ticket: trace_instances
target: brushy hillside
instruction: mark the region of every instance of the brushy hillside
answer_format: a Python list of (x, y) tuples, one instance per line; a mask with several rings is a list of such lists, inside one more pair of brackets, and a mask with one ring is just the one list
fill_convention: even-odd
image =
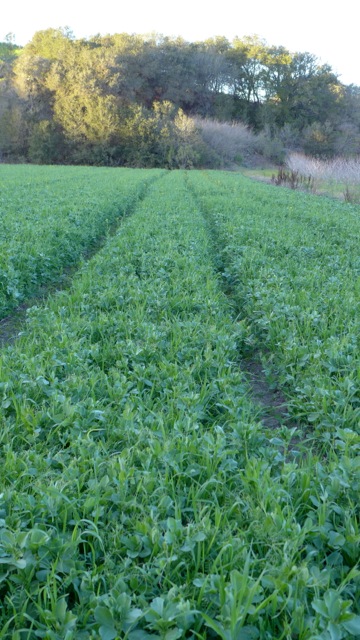
[[(42, 164), (73, 164), (184, 168), (191, 166), (203, 167), (203, 154), (199, 152), (198, 137), (191, 127), (192, 117), (223, 123), (236, 123), (266, 137), (261, 146), (270, 146), (270, 157), (279, 158), (283, 149), (301, 150), (311, 155), (325, 156), (358, 154), (360, 150), (360, 88), (355, 86), (346, 87), (328, 64), (322, 64), (312, 53), (288, 51), (285, 47), (268, 44), (257, 36), (234, 38), (232, 42), (221, 36), (194, 43), (157, 34), (140, 36), (123, 33), (76, 40), (69, 29), (48, 29), (36, 33), (25, 47), (19, 48), (8, 42), (0, 43), (0, 161)], [(221, 162), (227, 162), (226, 152)]]

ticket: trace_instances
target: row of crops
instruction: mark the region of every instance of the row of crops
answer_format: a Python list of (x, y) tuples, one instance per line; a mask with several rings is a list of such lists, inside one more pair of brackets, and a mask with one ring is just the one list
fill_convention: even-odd
[[(153, 639), (175, 640), (179, 638), (238, 640), (275, 639), (328, 640), (360, 636), (359, 507), (360, 469), (354, 405), (345, 412), (339, 402), (339, 424), (335, 421), (317, 390), (314, 350), (333, 337), (332, 348), (355, 332), (356, 302), (346, 312), (357, 270), (349, 262), (358, 224), (354, 210), (303, 196), (250, 183), (233, 174), (180, 172), (141, 174), (149, 177), (146, 195), (138, 198), (116, 233), (92, 259), (81, 266), (68, 289), (48, 298), (46, 305), (30, 308), (26, 326), (17, 342), (2, 351), (0, 374), (0, 477), (0, 637), (14, 640)], [(276, 366), (298, 424), (295, 450), (292, 429), (265, 430), (261, 423), (259, 408), (251, 402), (251, 390), (242, 370), (242, 360), (255, 350), (262, 350), (270, 365)], [(328, 401), (337, 412), (332, 389), (357, 372), (349, 359), (328, 376)], [(338, 334), (325, 323), (325, 304), (331, 293), (331, 274), (340, 281), (341, 303), (335, 298), (328, 322), (342, 313)], [(309, 351), (303, 363), (295, 350), (297, 342), (304, 349)], [(313, 339), (303, 332), (303, 324), (318, 329)], [(303, 248), (314, 253), (313, 261), (301, 260)], [(288, 329), (293, 333), (291, 359), (287, 351)], [(318, 282), (317, 290), (306, 284), (306, 273)], [(312, 382), (314, 394), (299, 392)], [(293, 301), (302, 281), (302, 298)]]
[(287, 391), (292, 415), (311, 425), (311, 431), (317, 442), (323, 441), (327, 453), (330, 446), (353, 453), (360, 450), (360, 256), (359, 247), (360, 227), (359, 208), (326, 199), (274, 188), (239, 180), (238, 175), (220, 173), (189, 175), (189, 184), (208, 222), (217, 256), (217, 267), (236, 304), (237, 313), (247, 334), (247, 343), (263, 350), (265, 360), (276, 368), (281, 383)]
[(131, 211), (137, 200), (143, 196), (148, 182), (155, 178), (156, 172), (124, 169), (95, 169), (84, 167), (64, 168), (54, 167), (35, 167), (25, 166), (15, 167), (2, 165), (0, 177), (0, 319), (44, 286), (60, 280), (65, 271), (79, 262), (80, 258), (94, 249), (102, 237), (106, 235), (122, 216)]

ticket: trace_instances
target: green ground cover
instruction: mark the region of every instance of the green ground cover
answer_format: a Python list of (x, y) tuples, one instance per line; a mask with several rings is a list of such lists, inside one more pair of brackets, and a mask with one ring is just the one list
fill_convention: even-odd
[(360, 226), (359, 207), (309, 195), (242, 180), (238, 176), (219, 172), (215, 174), (197, 174), (196, 179), (189, 178), (200, 206), (207, 216), (218, 252), (219, 267), (223, 272), (223, 278), (231, 284), (238, 311), (249, 333), (248, 340), (268, 351), (280, 374), (281, 381), (288, 389), (289, 401), (295, 415), (307, 420), (316, 431), (316, 438), (332, 444), (339, 434), (352, 447), (358, 443), (360, 410), (360, 265), (359, 246)]
[[(242, 357), (256, 344), (274, 348), (274, 358), (291, 396), (291, 383), (282, 373), (295, 370), (280, 362), (285, 349), (271, 341), (266, 302), (273, 295), (273, 308), (280, 304), (275, 295), (294, 277), (289, 265), (278, 257), (281, 278), (274, 272), (277, 262), (273, 255), (285, 227), (294, 218), (300, 230), (317, 218), (312, 231), (323, 247), (324, 267), (335, 260), (333, 250), (325, 249), (325, 240), (345, 237), (351, 254), (351, 219), (356, 224), (355, 209), (344, 209), (348, 216), (333, 232), (331, 214), (316, 209), (315, 198), (294, 200), (287, 192), (251, 183), (236, 175), (169, 172), (150, 186), (147, 194), (100, 252), (80, 268), (71, 288), (49, 298), (46, 306), (30, 309), (24, 336), (2, 352), (0, 379), (1, 456), (0, 475), (0, 637), (14, 640), (153, 639), (175, 640), (179, 638), (339, 640), (360, 635), (359, 504), (360, 471), (357, 434), (353, 422), (332, 429), (314, 419), (311, 423), (317, 435), (327, 432), (328, 449), (319, 452), (308, 437), (308, 417), (295, 402), (299, 416), (298, 439), (308, 438), (305, 452), (288, 446), (293, 434), (289, 430), (265, 431), (259, 419), (259, 409), (251, 403), (248, 385), (241, 370)], [(274, 320), (281, 336), (291, 321), (281, 323), (284, 303)], [(262, 228), (264, 252), (252, 227)], [(283, 247), (283, 256), (297, 245), (294, 225), (294, 242)], [(300, 247), (293, 257), (301, 272)], [(278, 217), (270, 244), (269, 228)], [(304, 292), (304, 310), (311, 304)]]
[(93, 248), (101, 237), (128, 211), (143, 194), (148, 181), (154, 178), (157, 172), (146, 172), (138, 170), (80, 167), (48, 167), (21, 165), (0, 165), (0, 318), (3, 317), (30, 295), (37, 292), (42, 285), (58, 281), (63, 271), (77, 263), (82, 255)]

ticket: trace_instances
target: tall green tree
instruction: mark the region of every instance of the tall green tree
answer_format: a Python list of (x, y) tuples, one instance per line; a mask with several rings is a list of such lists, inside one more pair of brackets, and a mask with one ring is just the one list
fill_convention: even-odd
[(303, 140), (315, 148), (323, 140), (323, 148), (335, 150), (346, 147), (346, 139), (356, 141), (360, 128), (360, 99), (356, 88), (345, 88), (328, 65), (320, 65), (316, 57), (308, 53), (292, 53), (282, 46), (270, 46), (257, 36), (235, 38), (232, 43), (220, 35), (202, 42), (191, 43), (179, 38), (169, 38), (156, 34), (149, 36), (118, 34), (77, 40), (67, 28), (38, 31), (27, 46), (20, 50), (12, 41), (0, 43), (0, 149), (3, 157), (26, 158), (34, 162), (79, 162), (109, 164), (133, 164), (177, 166), (181, 153), (192, 162), (189, 144), (198, 145), (197, 137), (188, 117), (198, 115), (223, 121), (241, 121), (257, 132), (263, 130), (272, 136), (298, 144)]

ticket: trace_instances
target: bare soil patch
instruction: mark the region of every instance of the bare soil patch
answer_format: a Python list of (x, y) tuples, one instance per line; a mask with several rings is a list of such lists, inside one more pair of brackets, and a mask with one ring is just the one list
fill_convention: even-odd
[(286, 398), (282, 391), (274, 384), (269, 383), (266, 374), (260, 361), (255, 359), (247, 359), (242, 361), (242, 368), (247, 376), (251, 386), (251, 394), (255, 403), (261, 407), (263, 411), (263, 415), (261, 420), (265, 427), (270, 428), (278, 428), (289, 422), (289, 411), (287, 405)]
[(0, 347), (5, 346), (13, 341), (17, 337), (25, 318), (28, 305), (24, 304), (16, 309), (12, 314), (0, 320)]

